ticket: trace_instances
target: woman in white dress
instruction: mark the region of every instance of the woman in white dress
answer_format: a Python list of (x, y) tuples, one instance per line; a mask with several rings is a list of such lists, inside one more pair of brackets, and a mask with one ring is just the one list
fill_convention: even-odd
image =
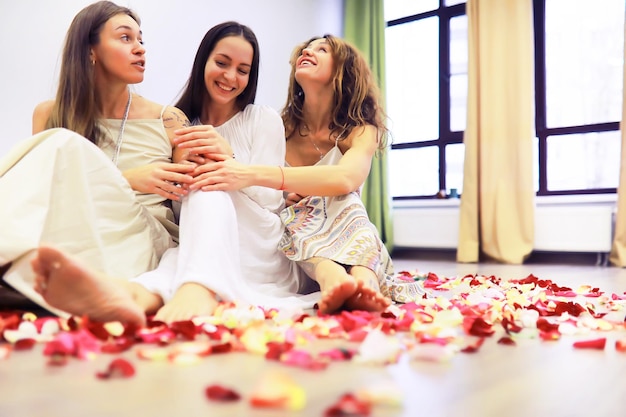
[(252, 186), (260, 186), (289, 191), (287, 199), (289, 206), (281, 214), (285, 227), (281, 247), (288, 258), (298, 263), (308, 275), (319, 283), (321, 289), (320, 312), (329, 313), (342, 309), (380, 311), (390, 304), (387, 283), (393, 272), (391, 260), (360, 198), (360, 190), (369, 173), (372, 159), (377, 151), (382, 151), (385, 146), (384, 114), (378, 100), (378, 89), (366, 61), (354, 46), (331, 34), (302, 43), (294, 51), (288, 99), (282, 114), (286, 132), (286, 159), (289, 167), (246, 164), (228, 158), (207, 167), (209, 171), (196, 178), (191, 188), (207, 190), (235, 190)]
[[(53, 247), (42, 247), (33, 265), (39, 276), (38, 291), (52, 304), (73, 314), (86, 315), (98, 320), (124, 320), (143, 324), (146, 314), (156, 313), (155, 319), (170, 322), (212, 313), (219, 300), (231, 300), (271, 308), (311, 308), (320, 294), (299, 295), (303, 285), (296, 265), (277, 250), (283, 234), (283, 226), (278, 214), (284, 206), (283, 192), (263, 187), (247, 187), (237, 191), (191, 191), (182, 201), (180, 216), (180, 245), (166, 252), (157, 268), (128, 282), (114, 280), (75, 262)], [(175, 143), (185, 143), (181, 149), (192, 148), (191, 153), (207, 159), (227, 157), (249, 164), (283, 164), (285, 152), (284, 129), (279, 114), (269, 107), (253, 104), (256, 94), (259, 64), (258, 40), (249, 28), (236, 22), (225, 22), (210, 29), (199, 46), (189, 80), (176, 106), (190, 116), (193, 126), (177, 130)], [(81, 282), (72, 298), (60, 289), (68, 286), (69, 282)], [(209, 169), (212, 161), (197, 167), (193, 174), (199, 178)]]
[(86, 7), (76, 15), (67, 32), (56, 99), (37, 105), (33, 117), (33, 136), (18, 143), (0, 162), (0, 193), (5, 197), (0, 205), (0, 216), (7, 220), (0, 235), (0, 265), (7, 269), (3, 276), (4, 281), (27, 297), (55, 313), (65, 314), (46, 303), (33, 289), (35, 275), (29, 263), (42, 243), (51, 244), (76, 257), (89, 266), (124, 279), (129, 279), (156, 267), (162, 254), (175, 243), (178, 233), (170, 203), (188, 192), (175, 184), (190, 184), (194, 165), (172, 163), (174, 130), (189, 125), (186, 116), (177, 108), (157, 104), (131, 92), (129, 86), (143, 81), (146, 62), (139, 17), (129, 9), (107, 1), (100, 1)]

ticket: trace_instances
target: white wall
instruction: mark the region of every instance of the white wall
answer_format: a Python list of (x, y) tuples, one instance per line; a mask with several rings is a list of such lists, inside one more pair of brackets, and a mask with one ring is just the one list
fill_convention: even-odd
[[(289, 70), (288, 59), (293, 47), (312, 36), (328, 33), (342, 36), (342, 0), (233, 0), (229, 1), (205, 0), (179, 0), (175, 2), (159, 2), (152, 0), (117, 0), (117, 4), (128, 6), (138, 13), (142, 21), (142, 29), (147, 52), (147, 69), (144, 82), (136, 87), (137, 92), (156, 102), (170, 103), (176, 98), (189, 74), (196, 50), (203, 36), (211, 26), (226, 20), (235, 20), (247, 25), (255, 31), (260, 44), (261, 60), (259, 85), (256, 102), (270, 105), (278, 110), (284, 105), (288, 83)], [(59, 60), (66, 31), (75, 14), (93, 0), (0, 0), (0, 157), (17, 141), (30, 136), (32, 111), (37, 103), (54, 97), (60, 64)]]

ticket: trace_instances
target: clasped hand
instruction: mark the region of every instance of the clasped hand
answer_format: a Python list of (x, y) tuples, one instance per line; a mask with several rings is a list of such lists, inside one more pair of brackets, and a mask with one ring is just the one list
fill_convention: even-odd
[(187, 151), (187, 156), (191, 161), (195, 156), (204, 158), (203, 162), (197, 164), (194, 170), (191, 174), (194, 178), (189, 187), (190, 191), (200, 189), (204, 191), (229, 190), (241, 189), (247, 185), (241, 182), (241, 173), (245, 172), (246, 166), (235, 161), (231, 145), (210, 125), (198, 125), (175, 130), (176, 137), (173, 141), (179, 149)]
[(181, 163), (160, 162), (126, 170), (123, 174), (126, 178), (134, 190), (139, 192), (156, 194), (168, 199), (179, 201), (182, 197), (188, 193), (188, 186), (193, 183), (193, 172), (197, 165), (186, 161)]
[(178, 129), (174, 132), (176, 136), (173, 140), (174, 144), (180, 149), (184, 149), (191, 156), (197, 155), (209, 160), (213, 160), (220, 159), (226, 156), (233, 157), (233, 152), (231, 147), (227, 140), (222, 137), (212, 125), (196, 125)]

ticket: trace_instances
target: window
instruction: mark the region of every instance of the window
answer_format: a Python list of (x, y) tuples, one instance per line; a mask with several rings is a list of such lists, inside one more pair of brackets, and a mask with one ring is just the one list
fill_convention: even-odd
[(389, 155), (391, 195), (396, 199), (433, 197), (441, 190), (457, 189), (461, 193), (464, 155), (463, 134), (466, 121), (467, 84), (467, 21), (464, 2), (449, 0), (385, 0), (386, 36), (386, 77), (387, 109), (392, 138), (392, 148)]
[(621, 0), (534, 0), (536, 80), (536, 130), (538, 141), (539, 178), (538, 195), (606, 193), (615, 193), (619, 179), (621, 136), (619, 129), (622, 106), (625, 1)]
[[(619, 177), (621, 138), (619, 123), (621, 119), (625, 4), (624, 0), (534, 0), (536, 128), (535, 152), (536, 190), (538, 195), (615, 193)], [(465, 2), (456, 0), (385, 0), (386, 36), (387, 111), (390, 118), (392, 145), (389, 155), (391, 194), (395, 199), (431, 198), (442, 189), (449, 193), (453, 187), (462, 192), (464, 150), (463, 133), (466, 123), (468, 48)]]

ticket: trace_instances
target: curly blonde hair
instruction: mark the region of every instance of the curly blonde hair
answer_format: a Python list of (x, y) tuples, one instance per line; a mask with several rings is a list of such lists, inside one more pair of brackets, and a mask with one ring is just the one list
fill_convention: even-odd
[(305, 96), (303, 89), (295, 79), (296, 61), (306, 47), (313, 41), (319, 39), (325, 39), (330, 47), (334, 63), (332, 79), (333, 84), (334, 96), (330, 128), (331, 134), (346, 139), (355, 127), (370, 125), (375, 126), (380, 133), (379, 149), (385, 149), (388, 130), (385, 124), (385, 113), (380, 102), (380, 91), (368, 64), (364, 57), (357, 48), (348, 42), (332, 35), (327, 34), (322, 37), (314, 37), (296, 46), (290, 58), (291, 70), (287, 101), (281, 114), (285, 128), (287, 138), (304, 124), (303, 115), (303, 107)]

